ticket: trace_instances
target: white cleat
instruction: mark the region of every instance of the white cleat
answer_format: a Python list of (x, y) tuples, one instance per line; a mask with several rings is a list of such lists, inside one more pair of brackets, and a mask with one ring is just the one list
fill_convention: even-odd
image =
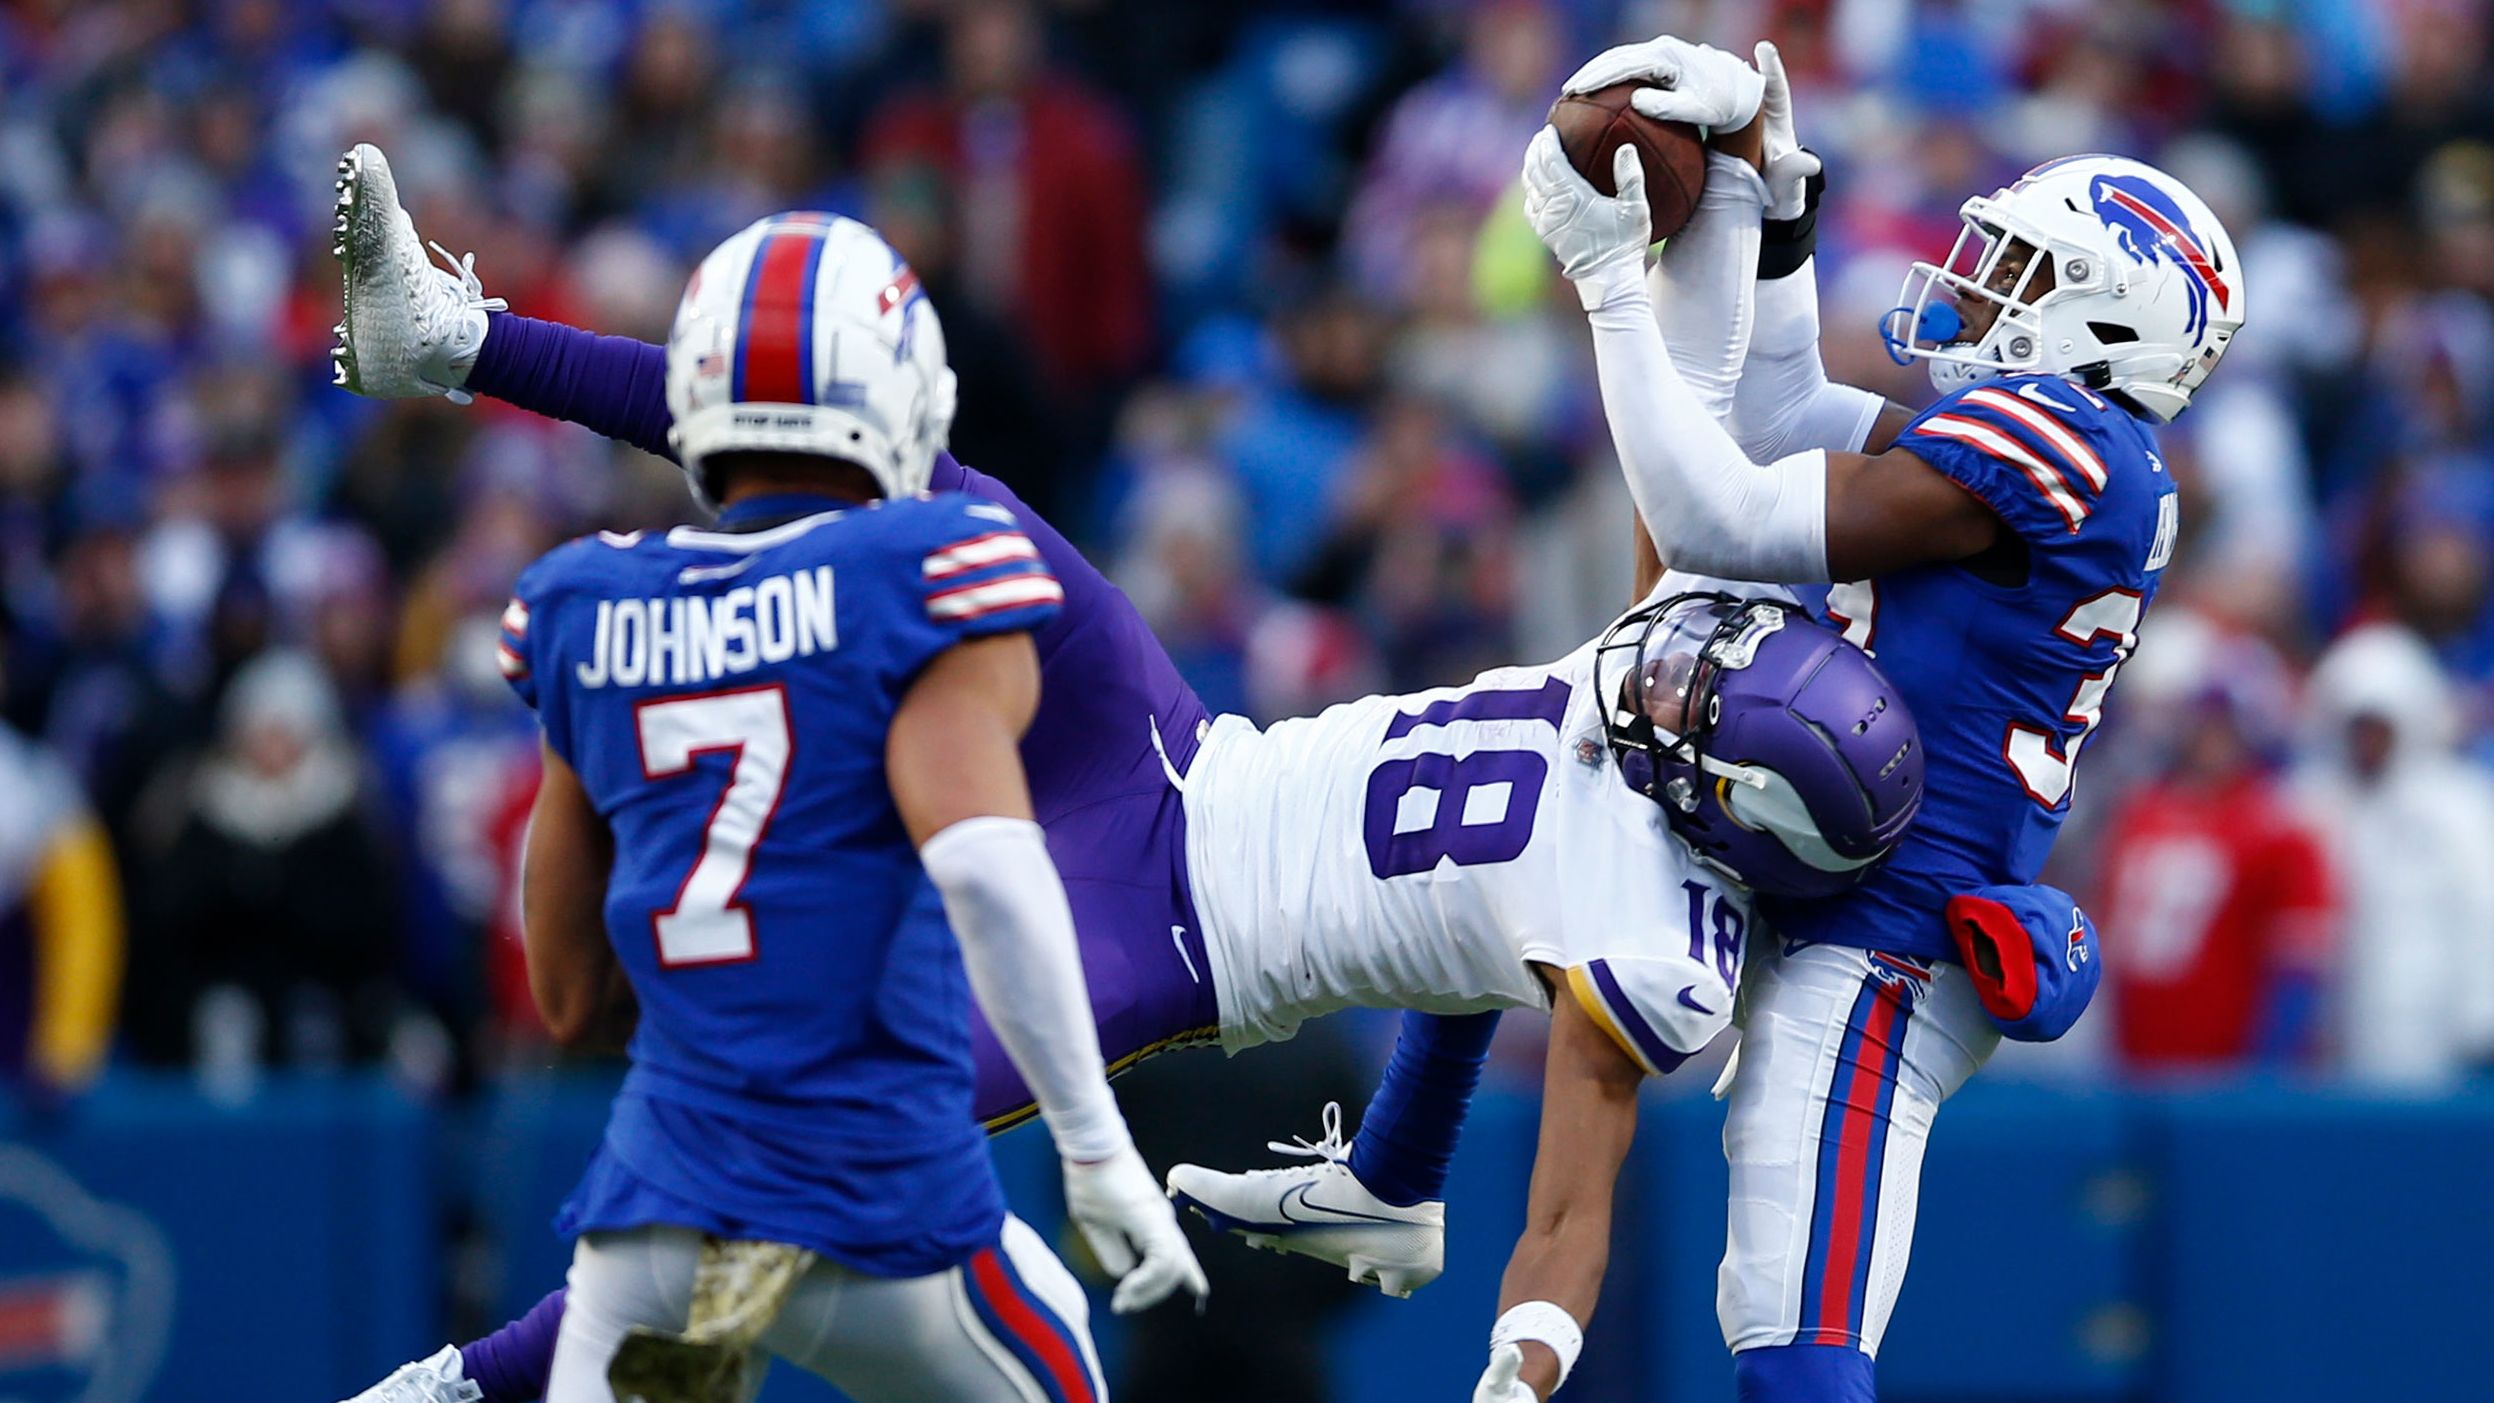
[(430, 259), (398, 197), (386, 156), (375, 146), (359, 144), (340, 157), (334, 251), (344, 269), (344, 313), (332, 353), (334, 383), (354, 393), (376, 398), (415, 398), (443, 394), (464, 405), (470, 398), (461, 388), (487, 331), (486, 312), (507, 309), (505, 300), (486, 297), (473, 268), (474, 254), (455, 261), (437, 245), (431, 246), (450, 267), (438, 266)]
[(1405, 1297), (1437, 1278), (1443, 1270), (1445, 1204), (1440, 1200), (1399, 1207), (1376, 1199), (1348, 1168), (1339, 1103), (1328, 1103), (1323, 1114), (1324, 1138), (1320, 1141), (1269, 1142), (1275, 1152), (1310, 1157), (1310, 1164), (1230, 1174), (1184, 1163), (1171, 1168), (1166, 1180), (1170, 1197), (1200, 1214), (1217, 1229), (1239, 1234), (1250, 1246), (1311, 1257), (1345, 1268), (1353, 1283), (1374, 1284), (1388, 1296)]
[(377, 1384), (346, 1403), (476, 1403), (482, 1397), (480, 1385), (464, 1377), (462, 1358), (456, 1346), (448, 1345), (432, 1356), (402, 1366)]

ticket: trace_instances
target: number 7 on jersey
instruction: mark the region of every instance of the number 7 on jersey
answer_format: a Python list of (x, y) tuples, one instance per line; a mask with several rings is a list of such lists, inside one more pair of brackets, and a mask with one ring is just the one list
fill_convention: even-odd
[(652, 914), (653, 930), (661, 965), (670, 968), (751, 960), (756, 950), (751, 912), (736, 901), (751, 869), (753, 851), (763, 837), (778, 806), (793, 750), (785, 690), (776, 686), (644, 702), (635, 709), (640, 762), (647, 779), (687, 774), (703, 754), (730, 752), (736, 756), (730, 777), (705, 822), (699, 854), (669, 909)]

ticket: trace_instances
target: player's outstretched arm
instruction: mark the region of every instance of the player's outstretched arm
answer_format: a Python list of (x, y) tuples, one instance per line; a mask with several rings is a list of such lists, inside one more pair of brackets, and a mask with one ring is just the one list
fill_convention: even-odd
[(1918, 564), (1963, 559), (1992, 546), (2003, 527), (1989, 508), (1910, 452), (1894, 449), (1878, 456), (1810, 450), (1761, 466), (1743, 451), (1685, 382), (1665, 349), (1640, 261), (1649, 227), (1632, 155), (1619, 165), (1617, 198), (1601, 196), (1571, 165), (1547, 128), (1528, 151), (1524, 174), (1527, 216), (1576, 284), (1593, 326), (1600, 392), (1631, 493), (1661, 558), (1676, 568), (1740, 579), (1798, 583), (1861, 578)]
[(531, 990), (544, 1023), (557, 1043), (567, 1048), (621, 1052), (637, 1021), (637, 1003), (607, 937), (602, 908), (613, 856), (612, 836), (572, 769), (549, 746), (541, 744), (542, 777), (527, 837), (522, 885), (526, 961)]
[(1105, 1268), (1120, 1278), (1111, 1303), (1119, 1314), (1147, 1308), (1183, 1287), (1202, 1298), (1207, 1284), (1164, 1193), (1138, 1154), (1110, 1090), (1080, 966), (1071, 911), (1033, 813), (1018, 748), (1038, 703), (1039, 671), (1035, 647), (1025, 631), (958, 642), (927, 665), (899, 704), (887, 738), (886, 775), (894, 801), (955, 930), (974, 995), (1034, 1095), (1064, 1163), (1067, 1208)]
[(1767, 200), (1756, 269), (1750, 341), (1725, 426), (1751, 461), (1765, 463), (1810, 449), (1883, 452), (1911, 418), (1910, 411), (1866, 390), (1830, 382), (1823, 366), (1814, 261), (1817, 213), (1825, 185), (1820, 158), (1799, 144), (1790, 87), (1776, 46), (1762, 40), (1754, 50), (1764, 89), (1758, 124)]
[(667, 435), (673, 421), (665, 399), (665, 347), (625, 337), (597, 334), (560, 323), (543, 321), (506, 312), (486, 313), (487, 328), (464, 387), (546, 417), (583, 426), (662, 458), (675, 458)]
[(1525, 1229), (1511, 1255), (1499, 1295), (1502, 1314), (1491, 1335), (1491, 1362), (1475, 1395), (1475, 1403), (1527, 1403), (1555, 1392), (1574, 1363), (1584, 1323), (1591, 1318), (1607, 1264), (1616, 1178), (1634, 1137), (1638, 1091), (1646, 1073), (1564, 992), (1554, 1000), (1536, 1161), (1530, 1183)]

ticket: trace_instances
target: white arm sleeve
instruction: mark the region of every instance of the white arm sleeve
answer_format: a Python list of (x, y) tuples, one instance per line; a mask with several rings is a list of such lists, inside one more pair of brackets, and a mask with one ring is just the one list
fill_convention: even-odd
[(937, 889), (959, 943), (972, 990), (1008, 1055), (1031, 1089), (1062, 1158), (1085, 1162), (1105, 1161), (1131, 1146), (1129, 1132), (1109, 1087), (1079, 959), (1070, 907), (1036, 822), (987, 815), (962, 820), (933, 835), (920, 849), (921, 862)]
[(1710, 416), (1721, 421), (1731, 408), (1751, 344), (1754, 315), (1752, 294), (1767, 191), (1756, 169), (1741, 159), (1710, 152), (1702, 195), (1688, 223), (1668, 240), (1647, 279), (1658, 326), (1673, 364)]
[(1876, 393), (1828, 381), (1820, 352), (1820, 327), (1813, 258), (1792, 274), (1756, 284), (1753, 327), (1747, 353), (1725, 423), (1737, 443), (1755, 461), (1766, 461), (1811, 448), (1859, 452), (1886, 402)]
[(1813, 450), (1760, 467), (1745, 454), (1684, 380), (1666, 352), (1647, 285), (1634, 264), (1621, 264), (1577, 286), (1589, 310), (1603, 404), (1631, 494), (1664, 563), (1672, 569), (1771, 583), (1826, 581), (1826, 453)]

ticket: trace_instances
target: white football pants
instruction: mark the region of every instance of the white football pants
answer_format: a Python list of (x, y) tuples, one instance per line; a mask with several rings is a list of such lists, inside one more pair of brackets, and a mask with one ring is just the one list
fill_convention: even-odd
[[(949, 1271), (915, 1278), (878, 1278), (819, 1260), (800, 1282), (756, 1349), (821, 1376), (860, 1403), (1103, 1403), (1108, 1399), (1089, 1332), (1087, 1300), (1071, 1275), (1031, 1228), (1008, 1215), (1000, 1242)], [(577, 1244), (546, 1403), (614, 1403), (606, 1369), (629, 1327), (684, 1328), (702, 1236), (686, 1228), (648, 1227), (627, 1232), (587, 1234)], [(763, 1373), (758, 1361), (749, 1376), (758, 1383)]]
[(1875, 1356), (1906, 1272), (1921, 1164), (1935, 1110), (1991, 1056), (1999, 1041), (1962, 968), (1830, 945), (1809, 945), (1787, 952), (1762, 939), (1751, 949), (1739, 1006), (1742, 1034), (1729, 1085), (1724, 1144), (1730, 1170), (1728, 1241), (1718, 1280), (1718, 1319), (1731, 1351), (1792, 1344), (1850, 1346)]

